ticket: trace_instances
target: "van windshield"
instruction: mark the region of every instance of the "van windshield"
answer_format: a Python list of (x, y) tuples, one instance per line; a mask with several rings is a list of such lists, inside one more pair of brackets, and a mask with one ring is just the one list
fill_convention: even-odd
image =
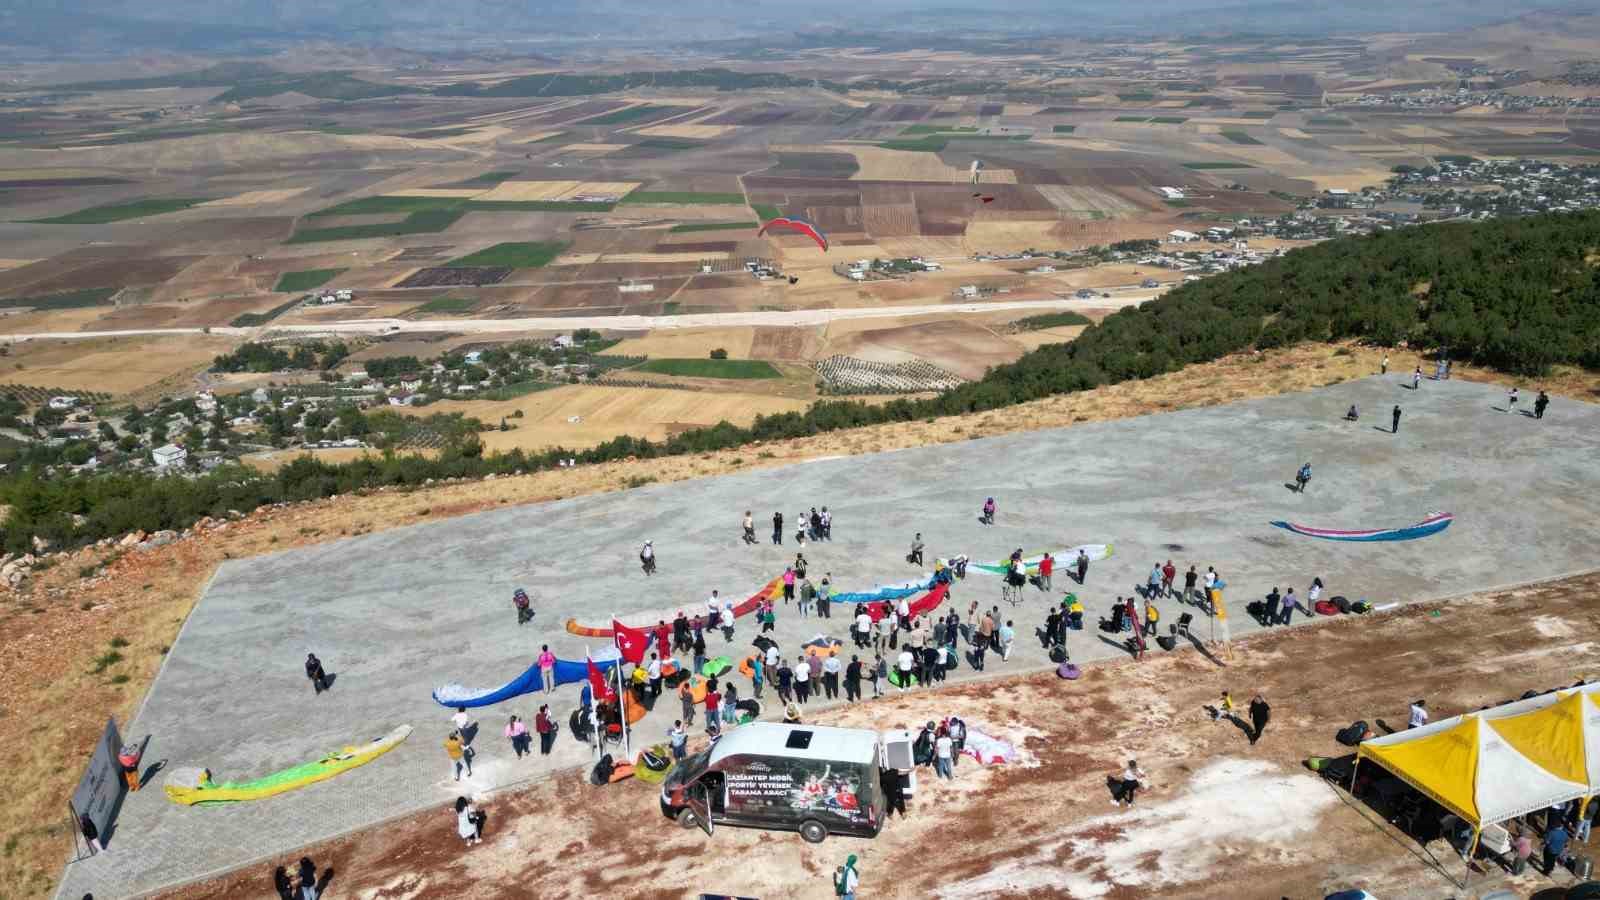
[(686, 757), (674, 767), (671, 776), (674, 782), (680, 784), (686, 784), (699, 778), (705, 771), (709, 764), (710, 748), (690, 755)]

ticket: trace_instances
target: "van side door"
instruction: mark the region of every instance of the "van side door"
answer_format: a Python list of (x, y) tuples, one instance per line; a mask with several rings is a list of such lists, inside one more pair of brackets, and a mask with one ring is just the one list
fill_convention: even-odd
[(708, 836), (712, 835), (714, 830), (706, 784), (703, 779), (686, 786), (684, 792), (686, 806), (692, 811), (696, 822)]

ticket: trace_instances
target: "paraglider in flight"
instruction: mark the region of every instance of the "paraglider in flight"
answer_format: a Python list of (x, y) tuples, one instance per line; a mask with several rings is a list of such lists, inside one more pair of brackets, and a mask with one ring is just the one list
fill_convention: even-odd
[(763, 236), (770, 229), (776, 228), (791, 231), (811, 237), (824, 252), (830, 248), (827, 236), (813, 225), (800, 218), (793, 217), (779, 216), (764, 223), (758, 233), (758, 237)]

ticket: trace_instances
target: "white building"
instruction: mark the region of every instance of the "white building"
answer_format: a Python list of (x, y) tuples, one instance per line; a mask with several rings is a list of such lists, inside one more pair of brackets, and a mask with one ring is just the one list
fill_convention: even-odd
[(1179, 243), (1185, 243), (1199, 240), (1200, 236), (1195, 233), (1183, 230), (1174, 230), (1167, 233), (1167, 237), (1170, 242)]
[(1163, 186), (1156, 189), (1166, 200), (1181, 200), (1185, 199), (1185, 195), (1182, 189), (1169, 186)]
[(257, 388), (252, 392), (251, 397), (252, 401), (258, 404), (264, 404), (268, 402), (270, 398), (268, 391), (263, 388)]
[(209, 392), (202, 392), (197, 395), (195, 400), (197, 409), (202, 412), (209, 413), (214, 412), (217, 408), (217, 402), (213, 394)]
[(978, 296), (978, 288), (974, 285), (963, 285), (958, 288), (958, 294), (964, 298), (974, 298)]
[(48, 402), (49, 408), (53, 410), (66, 410), (74, 408), (78, 402), (78, 398), (71, 396), (57, 396), (51, 398)]
[(180, 466), (187, 460), (187, 452), (183, 447), (172, 444), (168, 444), (151, 451), (153, 462), (159, 468), (167, 468), (175, 466)]

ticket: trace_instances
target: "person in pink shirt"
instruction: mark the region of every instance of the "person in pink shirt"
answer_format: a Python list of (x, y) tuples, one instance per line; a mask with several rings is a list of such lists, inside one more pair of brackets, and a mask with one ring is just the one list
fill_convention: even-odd
[(509, 739), (515, 753), (519, 759), (528, 751), (529, 740), (525, 723), (517, 715), (512, 715), (505, 729), (505, 737)]
[(556, 658), (547, 645), (542, 645), (542, 650), (537, 660), (541, 675), (541, 679), (544, 693), (549, 694), (553, 692), (555, 686), (554, 669)]
[(783, 597), (787, 605), (794, 597), (794, 592), (796, 581), (796, 573), (792, 567), (788, 567), (783, 574)]

